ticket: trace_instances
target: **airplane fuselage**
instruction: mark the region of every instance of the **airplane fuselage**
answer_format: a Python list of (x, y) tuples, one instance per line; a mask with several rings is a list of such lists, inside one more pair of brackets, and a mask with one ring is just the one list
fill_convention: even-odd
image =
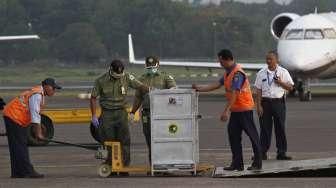
[(281, 64), (291, 72), (296, 75), (303, 78), (331, 78), (336, 77), (336, 13), (324, 13), (322, 14), (311, 14), (303, 16), (298, 16), (288, 23), (281, 34), (278, 38), (278, 48), (277, 48)]

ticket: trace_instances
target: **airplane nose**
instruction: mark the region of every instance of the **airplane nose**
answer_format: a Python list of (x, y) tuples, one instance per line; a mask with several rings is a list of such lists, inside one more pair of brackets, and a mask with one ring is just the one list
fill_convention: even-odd
[(291, 54), (289, 55), (285, 56), (287, 57), (280, 58), (281, 64), (286, 67), (290, 70), (292, 71), (297, 70), (304, 70), (305, 60), (306, 62), (305, 57), (300, 56), (297, 54)]

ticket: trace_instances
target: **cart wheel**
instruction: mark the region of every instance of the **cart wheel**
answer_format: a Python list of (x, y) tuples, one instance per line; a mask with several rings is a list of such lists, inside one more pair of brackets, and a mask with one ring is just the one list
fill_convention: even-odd
[[(54, 135), (54, 126), (52, 120), (47, 116), (43, 114), (41, 114), (41, 124), (42, 132), (43, 136), (47, 139), (52, 139)], [(35, 131), (33, 127), (34, 126), (29, 126), (27, 130), (28, 132), (28, 145), (33, 146), (44, 146), (48, 144), (49, 143), (48, 141), (44, 141), (38, 140), (35, 136)]]
[(104, 164), (101, 164), (98, 168), (98, 173), (100, 177), (104, 177), (105, 178), (109, 176), (110, 176), (112, 171), (111, 170), (111, 166), (108, 164), (102, 163)]

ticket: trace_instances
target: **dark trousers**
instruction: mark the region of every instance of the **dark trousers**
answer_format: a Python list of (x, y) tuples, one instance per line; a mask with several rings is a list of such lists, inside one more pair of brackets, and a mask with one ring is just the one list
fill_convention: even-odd
[(28, 148), (27, 143), (27, 128), (20, 127), (20, 126), (9, 118), (4, 116), (4, 120), (6, 128), (8, 142), (10, 155), (11, 165), (11, 176), (14, 177), (23, 177), (30, 174), (34, 173), (34, 169), (30, 161)]
[(287, 149), (287, 143), (285, 131), (286, 109), (285, 100), (283, 99), (273, 100), (269, 100), (263, 99), (261, 103), (263, 110), (263, 115), (259, 118), (260, 126), (260, 137), (262, 149), (262, 152), (265, 153), (269, 150), (271, 142), (272, 134), (273, 122), (274, 124), (277, 151), (278, 155), (282, 155), (286, 153)]
[(151, 163), (151, 127), (150, 118), (151, 120), (150, 114), (150, 110), (148, 109), (143, 109), (142, 112), (142, 118), (143, 130), (143, 134), (144, 134), (147, 146), (149, 152), (148, 155), (149, 162)]
[[(101, 117), (102, 119), (102, 124), (99, 128), (98, 130), (100, 135), (101, 135), (103, 141), (111, 141), (116, 140), (120, 141), (121, 147), (124, 166), (129, 166), (131, 158), (130, 157), (130, 136), (128, 122), (128, 114), (126, 110), (124, 109), (120, 109), (108, 110), (104, 109), (103, 108)], [(110, 151), (108, 156), (107, 163), (111, 163), (112, 159), (112, 154)]]
[(259, 138), (257, 130), (254, 122), (253, 115), (253, 111), (245, 111), (243, 112), (231, 112), (230, 120), (229, 121), (228, 126), (228, 130), (229, 138), (232, 154), (232, 162), (231, 166), (238, 167), (236, 168), (242, 167), (244, 166), (243, 162), (242, 145), (241, 140), (242, 132), (244, 131), (250, 139), (252, 146), (254, 154), (254, 158), (253, 165), (261, 166), (262, 163), (261, 158), (261, 150)]

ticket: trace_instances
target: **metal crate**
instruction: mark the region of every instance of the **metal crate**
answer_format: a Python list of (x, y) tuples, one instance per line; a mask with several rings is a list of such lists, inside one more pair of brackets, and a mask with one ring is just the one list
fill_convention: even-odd
[(198, 114), (198, 95), (194, 90), (188, 89), (168, 89), (164, 90), (154, 90), (150, 92), (151, 122), (151, 161), (152, 159), (151, 167), (152, 173), (160, 171), (166, 172), (175, 171), (190, 171), (196, 174), (197, 165), (199, 161), (199, 147), (198, 124), (197, 118)]

